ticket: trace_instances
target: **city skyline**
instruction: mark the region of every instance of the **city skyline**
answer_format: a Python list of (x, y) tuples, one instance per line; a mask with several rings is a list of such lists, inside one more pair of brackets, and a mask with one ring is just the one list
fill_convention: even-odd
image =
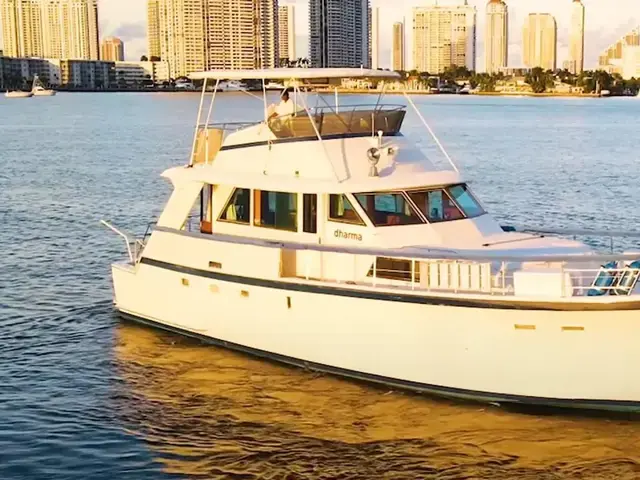
[[(640, 9), (637, 5), (637, 0), (610, 0), (606, 5), (597, 0), (582, 0), (586, 9), (585, 46), (585, 70), (597, 67), (599, 54), (624, 34), (640, 24)], [(509, 10), (509, 67), (522, 67), (522, 30), (526, 16), (530, 13), (546, 12), (554, 16), (558, 24), (558, 46), (557, 61), (560, 68), (569, 58), (569, 52), (572, 0), (506, 0)], [(131, 2), (124, 0), (100, 0), (100, 37), (117, 36), (127, 44), (126, 60), (136, 60), (142, 55), (148, 55), (147, 38), (147, 10), (145, 1)], [(430, 0), (372, 0), (371, 7), (380, 7), (380, 67), (385, 68), (391, 67), (393, 23), (401, 21), (406, 16), (406, 69), (412, 68), (411, 51), (412, 40), (411, 7), (433, 4)], [(296, 57), (308, 57), (308, 1), (281, 0), (280, 5), (296, 5)], [(478, 9), (477, 30), (477, 50), (476, 59), (479, 71), (484, 69), (484, 42), (486, 0), (469, 0), (469, 4)], [(442, 5), (461, 3), (461, 1), (439, 0)]]

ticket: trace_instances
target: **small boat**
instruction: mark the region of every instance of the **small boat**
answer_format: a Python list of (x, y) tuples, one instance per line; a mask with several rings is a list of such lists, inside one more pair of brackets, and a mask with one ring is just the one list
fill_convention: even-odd
[(31, 93), (35, 96), (52, 96), (56, 95), (56, 91), (51, 89), (46, 89), (45, 87), (36, 74), (34, 77)]
[[(375, 70), (294, 68), (278, 70), (218, 70), (190, 75), (204, 83), (191, 152), (186, 164), (167, 169), (162, 175), (173, 184), (173, 192), (159, 218), (140, 239), (102, 222), (126, 240), (127, 260), (112, 265), (115, 310), (123, 317), (200, 339), (215, 345), (313, 370), (434, 395), (493, 404), (519, 404), (640, 412), (640, 382), (636, 381), (640, 359), (640, 252), (602, 252), (571, 237), (597, 235), (593, 232), (508, 227), (501, 225), (478, 199), (463, 172), (450, 157), (406, 91), (392, 103), (384, 103), (384, 86), (377, 104), (330, 103), (318, 94), (316, 108), (309, 105), (314, 96), (293, 86), (292, 113), (279, 117), (220, 119), (211, 124), (212, 103), (206, 104), (208, 84), (232, 80), (275, 81), (341, 79), (398, 80), (398, 73)], [(440, 165), (433, 161), (401, 130), (409, 106), (448, 162)], [(626, 232), (627, 237), (640, 238), (639, 232)], [(262, 111), (266, 93), (255, 108)], [(618, 233), (600, 232), (606, 239)]]
[(8, 98), (28, 98), (33, 96), (33, 93), (31, 92), (22, 91), (18, 90), (13, 90), (15, 91), (9, 91), (5, 92), (5, 97)]

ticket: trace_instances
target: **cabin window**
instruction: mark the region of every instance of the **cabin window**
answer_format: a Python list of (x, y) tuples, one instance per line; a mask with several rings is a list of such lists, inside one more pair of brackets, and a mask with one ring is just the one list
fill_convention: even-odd
[(250, 189), (236, 188), (232, 194), (220, 217), (220, 220), (239, 223), (248, 224), (250, 223)]
[(334, 221), (359, 225), (366, 225), (358, 213), (357, 213), (349, 199), (343, 194), (339, 195), (333, 194), (329, 196), (329, 220)]
[[(393, 280), (411, 281), (413, 276), (415, 283), (420, 281), (419, 263), (408, 260), (397, 259), (382, 257), (378, 257), (376, 260), (376, 270), (375, 274), (376, 278), (392, 279)], [(374, 275), (373, 265), (368, 273), (368, 277), (373, 277)], [(412, 269), (415, 269), (415, 271), (412, 276)]]
[(429, 222), (433, 223), (444, 222), (476, 217), (486, 213), (471, 194), (466, 185), (456, 185), (451, 187), (446, 188), (415, 191), (408, 192), (411, 199), (425, 216)]
[(200, 196), (200, 233), (212, 233), (212, 207), (213, 185), (204, 185), (201, 191)]
[(424, 223), (411, 205), (407, 198), (400, 192), (387, 192), (383, 193), (375, 193), (355, 194), (356, 198), (375, 226), (412, 225)]
[(264, 227), (296, 232), (297, 230), (297, 194), (291, 193), (256, 190), (254, 192), (254, 225)]
[(457, 185), (447, 188), (447, 191), (452, 198), (463, 211), (466, 216), (470, 218), (476, 217), (486, 213), (472, 194), (467, 186), (468, 185)]
[(303, 232), (313, 234), (317, 233), (317, 194), (303, 194), (303, 207), (304, 211), (303, 216)]

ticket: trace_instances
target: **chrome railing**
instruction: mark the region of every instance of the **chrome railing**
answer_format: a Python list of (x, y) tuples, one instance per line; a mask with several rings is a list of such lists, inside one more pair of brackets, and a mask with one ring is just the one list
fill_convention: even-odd
[[(146, 243), (147, 233), (146, 231), (142, 240), (138, 239), (133, 234), (117, 228), (110, 223), (102, 219), (100, 223), (108, 228), (121, 237), (122, 237), (125, 242), (129, 261), (134, 266), (139, 260)], [(150, 236), (150, 225), (148, 225), (147, 230)]]

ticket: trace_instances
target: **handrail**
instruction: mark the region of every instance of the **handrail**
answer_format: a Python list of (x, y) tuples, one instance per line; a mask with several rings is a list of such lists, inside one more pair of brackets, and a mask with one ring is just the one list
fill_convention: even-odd
[(131, 242), (135, 245), (137, 244), (138, 240), (131, 236), (118, 229), (105, 220), (100, 220), (101, 225), (102, 224), (124, 239), (126, 244), (127, 250), (128, 255), (131, 263), (134, 264), (135, 260), (134, 254), (131, 249)]
[(519, 232), (556, 235), (568, 235), (591, 236), (621, 237), (634, 238), (640, 238), (640, 231), (607, 230), (575, 229), (563, 229), (536, 227), (515, 226), (515, 231)]
[[(383, 104), (379, 105), (373, 104), (357, 104), (353, 105), (341, 105), (339, 115), (344, 115), (347, 111), (352, 113), (361, 110), (374, 110), (377, 114), (388, 113), (396, 111), (405, 110), (406, 106), (399, 104)], [(263, 118), (262, 120), (230, 122), (206, 123), (198, 123), (197, 127), (200, 128), (206, 127), (227, 130), (225, 127), (229, 126), (241, 128), (247, 126), (251, 126), (260, 124), (264, 122)], [(308, 110), (313, 114), (329, 112), (335, 112), (336, 106), (329, 105), (325, 106), (321, 106), (309, 107)]]
[(157, 227), (156, 231), (168, 233), (187, 235), (210, 239), (216, 241), (273, 248), (281, 248), (300, 251), (306, 250), (311, 251), (377, 256), (402, 259), (480, 261), (491, 262), (499, 261), (514, 262), (538, 262), (587, 261), (601, 262), (631, 260), (636, 260), (640, 257), (640, 253), (602, 254), (585, 251), (574, 254), (505, 255), (502, 251), (485, 252), (479, 249), (462, 251), (442, 248), (432, 248), (408, 247), (397, 249), (390, 249), (359, 247), (350, 247), (276, 241), (218, 233), (204, 234), (197, 232), (188, 232), (166, 227)]

